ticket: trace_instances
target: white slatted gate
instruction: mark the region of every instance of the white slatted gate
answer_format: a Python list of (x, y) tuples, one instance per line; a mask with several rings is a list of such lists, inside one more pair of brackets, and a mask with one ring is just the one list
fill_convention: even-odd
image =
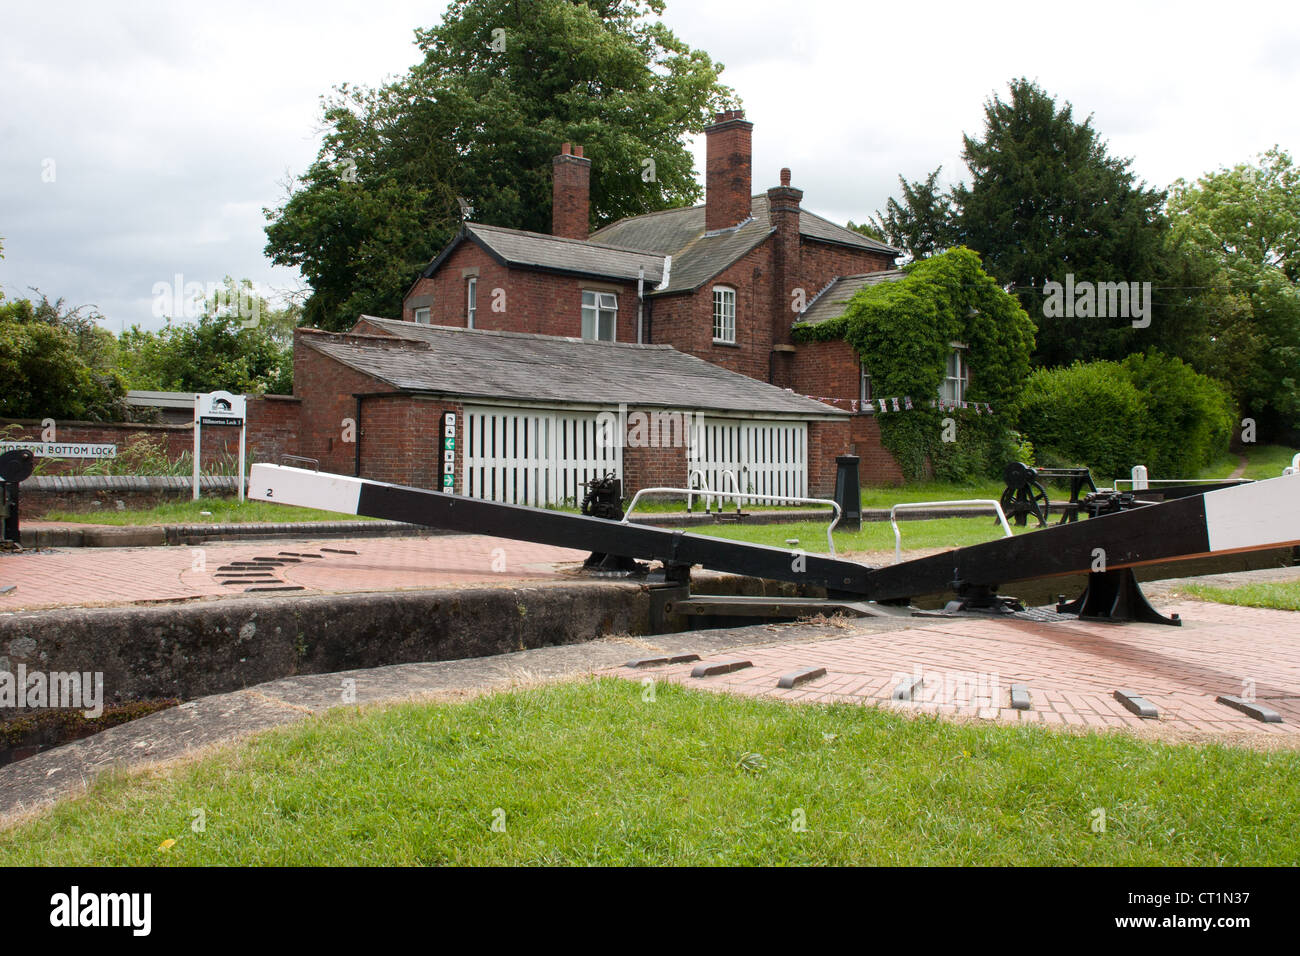
[(701, 475), (710, 490), (733, 491), (778, 496), (807, 497), (807, 424), (802, 422), (759, 422), (706, 418), (703, 424), (696, 422), (688, 467), (697, 483)]
[(611, 471), (622, 477), (622, 455), (617, 442), (600, 442), (596, 413), (465, 406), (465, 446), (463, 494), (492, 501), (541, 507), (570, 500), (579, 504), (585, 492), (582, 483)]

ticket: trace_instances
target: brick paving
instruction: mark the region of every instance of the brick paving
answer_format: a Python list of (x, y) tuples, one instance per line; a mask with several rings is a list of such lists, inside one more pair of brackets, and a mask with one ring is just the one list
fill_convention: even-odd
[[(191, 599), (242, 594), (246, 587), (302, 587), (306, 593), (378, 591), (499, 583), (571, 581), (562, 569), (586, 558), (586, 552), (477, 535), (406, 538), (375, 538), (206, 543), (200, 547), (106, 548), (31, 551), (18, 554), (0, 554), (0, 585), (15, 584), (18, 588), (0, 596), (0, 611)], [(277, 557), (282, 551), (323, 555), (265, 568), (270, 579), (258, 582), (223, 574), (219, 569), (259, 557)]]
[[(743, 654), (755, 666), (724, 675), (693, 680), (690, 663), (634, 671), (618, 668), (605, 671), (638, 680), (649, 674), (691, 686), (797, 701), (844, 702), (1006, 723), (1137, 730), (1173, 735), (1245, 736), (1300, 747), (1300, 616), (1289, 612), (1201, 603), (1161, 601), (1163, 611), (1181, 613), (1184, 627), (982, 619), (913, 619), (907, 627), (883, 631), (853, 624), (843, 637), (745, 647)], [(17, 589), (0, 596), (0, 611), (239, 596), (246, 587), (301, 587), (297, 593), (332, 593), (499, 584), (573, 582), (571, 569), (586, 556), (584, 552), (475, 535), (214, 543), (196, 547), (72, 549), (0, 555), (0, 585), (17, 584)], [(264, 568), (266, 580), (239, 579), (220, 569), (283, 553), (322, 555)], [(1281, 724), (1263, 723), (1215, 701), (1217, 695), (1251, 697), (1282, 715)], [(1137, 717), (1112, 696), (1120, 689), (1143, 696), (1160, 710), (1156, 720)], [(775, 687), (782, 674), (812, 666), (826, 667), (826, 675), (786, 690)], [(1032, 708), (1018, 711), (1010, 706), (1011, 684), (1027, 685)], [(900, 681), (921, 678), (915, 701), (890, 699)]]
[[(1183, 614), (1182, 628), (1146, 624), (1056, 623), (984, 619), (943, 620), (919, 618), (909, 628), (814, 641), (764, 645), (703, 660), (741, 657), (753, 661), (753, 667), (707, 678), (691, 678), (692, 663), (641, 669), (614, 668), (604, 671), (638, 681), (648, 676), (692, 687), (802, 702), (846, 702), (909, 712), (988, 720), (1008, 724), (1037, 724), (1092, 729), (1128, 729), (1175, 737), (1253, 737), (1284, 746), (1300, 746), (1300, 616), (1290, 612), (1183, 601), (1161, 609)], [(1253, 694), (1257, 702), (1279, 713), (1283, 723), (1263, 723), (1215, 701), (1217, 695), (1246, 696)], [(1143, 696), (1160, 711), (1156, 719), (1137, 717), (1112, 696), (1120, 689)], [(788, 689), (776, 688), (782, 674), (813, 666), (826, 667), (826, 675)], [(1010, 707), (1011, 684), (1027, 684), (1032, 708), (1021, 711)], [(915, 677), (922, 681), (914, 700), (891, 700), (896, 686)]]

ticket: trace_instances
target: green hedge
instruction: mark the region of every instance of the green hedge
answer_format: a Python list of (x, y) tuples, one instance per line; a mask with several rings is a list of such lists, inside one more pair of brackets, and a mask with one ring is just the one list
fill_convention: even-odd
[(1153, 478), (1192, 477), (1227, 451), (1236, 414), (1226, 389), (1217, 382), (1195, 371), (1180, 360), (1153, 352), (1130, 356), (1122, 362), (1101, 361), (1033, 372), (1020, 399), (1018, 427), (1035, 447), (1041, 466), (1086, 465), (1103, 481), (1126, 476), (1135, 464), (1146, 464)]

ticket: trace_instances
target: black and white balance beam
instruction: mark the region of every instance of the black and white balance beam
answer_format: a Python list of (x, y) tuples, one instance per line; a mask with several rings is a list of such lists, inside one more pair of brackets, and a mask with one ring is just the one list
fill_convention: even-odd
[(1225, 488), (1128, 511), (1039, 530), (876, 569), (851, 561), (810, 554), (793, 561), (789, 550), (647, 526), (502, 503), (285, 466), (257, 464), (251, 468), (249, 498), (635, 558), (813, 585), (881, 601), (948, 591), (953, 581), (996, 587), (1003, 583), (1091, 571), (1100, 548), (1108, 570), (1288, 546), (1300, 545), (1300, 475), (1292, 475)]
[(1300, 545), (1300, 475), (1291, 475), (1225, 488), (1128, 511), (1041, 529), (875, 570), (868, 576), (868, 597), (878, 600), (945, 592), (954, 580), (973, 585), (994, 587), (1016, 581), (1093, 571), (1099, 548), (1107, 570), (1113, 570)]
[(806, 555), (767, 546), (524, 506), (487, 501), (458, 495), (285, 466), (257, 464), (250, 469), (249, 498), (478, 534), (685, 566), (699, 565), (708, 569), (776, 580), (794, 581), (858, 595), (864, 594), (870, 569), (862, 564), (813, 554)]

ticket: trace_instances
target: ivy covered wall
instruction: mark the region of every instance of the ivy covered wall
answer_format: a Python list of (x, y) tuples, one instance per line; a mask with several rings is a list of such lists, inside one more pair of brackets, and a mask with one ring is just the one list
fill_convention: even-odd
[[(814, 325), (796, 325), (793, 335), (796, 343), (842, 339), (850, 343), (870, 371), (875, 396), (912, 398), (914, 409), (879, 417), (882, 443), (895, 456), (909, 481), (931, 475), (942, 480), (967, 481), (1000, 475), (1006, 463), (1016, 457), (1017, 440), (1011, 429), (1016, 404), (1029, 374), (1035, 325), (1013, 296), (1002, 290), (982, 268), (978, 255), (962, 246), (910, 265), (902, 280), (863, 287), (849, 303), (843, 315)], [(991, 405), (993, 414), (978, 414), (972, 409), (938, 409), (928, 404), (939, 395), (953, 342), (962, 343), (971, 373), (965, 400)]]

